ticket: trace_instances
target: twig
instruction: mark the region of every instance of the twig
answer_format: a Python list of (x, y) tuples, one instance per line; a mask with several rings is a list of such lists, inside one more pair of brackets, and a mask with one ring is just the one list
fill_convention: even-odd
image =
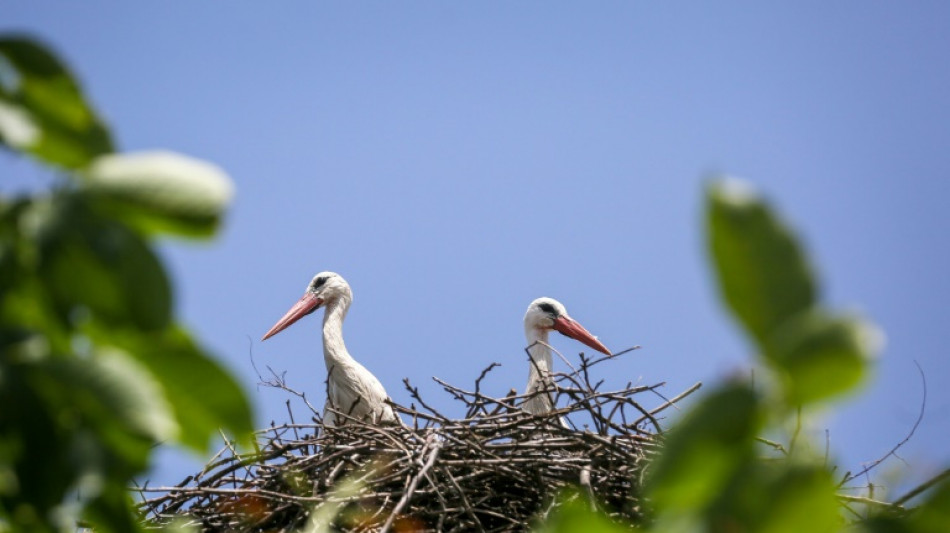
[(385, 533), (389, 531), (392, 526), (393, 522), (409, 501), (414, 493), (419, 482), (429, 469), (431, 469), (441, 450), (444, 440), (435, 440), (430, 448), (428, 459), (417, 474), (412, 479), (408, 487), (403, 496), (396, 505), (389, 517), (380, 530), (380, 533)]
[(859, 503), (876, 507), (884, 508), (892, 510), (902, 511), (906, 510), (902, 506), (896, 503), (890, 503), (877, 500), (867, 497), (838, 494), (837, 498), (842, 501), (853, 503)]
[(780, 452), (784, 455), (788, 455), (788, 450), (780, 443), (761, 437), (756, 437), (755, 440), (762, 443), (767, 445)]
[(936, 485), (946, 479), (950, 478), (950, 469), (947, 469), (911, 490), (904, 495), (893, 502), (893, 505), (901, 505), (918, 495)]
[(912, 438), (923, 419), (926, 408), (927, 392), (926, 377), (919, 363), (915, 359), (914, 363), (918, 370), (921, 379), (922, 393), (922, 397), (919, 412), (917, 418), (908, 434), (887, 453), (857, 473), (852, 475), (847, 473), (839, 484), (839, 487), (855, 478), (863, 476), (882, 463), (888, 458), (895, 455), (897, 451)]
[(651, 411), (650, 414), (654, 416), (660, 412), (671, 406), (675, 407), (675, 404), (702, 387), (702, 382), (697, 382), (689, 388), (671, 399), (666, 401), (664, 404)]

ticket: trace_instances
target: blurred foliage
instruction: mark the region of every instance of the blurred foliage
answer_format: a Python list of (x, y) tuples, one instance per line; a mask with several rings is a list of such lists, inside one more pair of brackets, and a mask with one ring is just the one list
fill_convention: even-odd
[(110, 133), (83, 96), (78, 84), (68, 70), (54, 54), (41, 44), (27, 37), (17, 36), (0, 37), (0, 56), (4, 61), (0, 75), (0, 133), (8, 145), (34, 156), (43, 163), (70, 169), (78, 169), (88, 165), (95, 157), (114, 151)]
[(591, 508), (590, 503), (578, 492), (564, 494), (564, 502), (547, 521), (534, 529), (535, 533), (574, 533), (578, 532), (591, 533), (622, 533), (629, 529), (613, 522), (606, 517)]
[(175, 441), (201, 453), (223, 428), (249, 444), (252, 419), (247, 399), (233, 378), (207, 354), (175, 320), (172, 284), (150, 240), (159, 235), (205, 238), (214, 235), (232, 195), (229, 177), (211, 164), (169, 152), (114, 154), (111, 135), (64, 64), (42, 44), (23, 36), (0, 37), (0, 141), (11, 153), (28, 155), (57, 174), (52, 190), (14, 197), (0, 195), (0, 473), (0, 531), (74, 531), (78, 524), (93, 525), (97, 531), (133, 532), (141, 528), (128, 489), (133, 477), (147, 470), (156, 443)]
[[(645, 490), (651, 516), (645, 529), (658, 532), (756, 532), (783, 533), (848, 531), (874, 533), (933, 533), (950, 530), (950, 469), (920, 487), (924, 501), (912, 509), (905, 506), (906, 497), (883, 501), (844, 493), (828, 458), (817, 454), (801, 433), (811, 411), (855, 390), (867, 375), (882, 335), (867, 319), (827, 308), (822, 304), (815, 274), (799, 238), (749, 184), (730, 178), (710, 182), (705, 197), (705, 228), (714, 278), (725, 304), (745, 331), (763, 369), (754, 385), (751, 379), (732, 378), (706, 394), (667, 432), (661, 452), (648, 468)], [(626, 530), (582, 504), (567, 505), (537, 531), (577, 532)], [(778, 435), (778, 442), (760, 438), (764, 435)]]
[(750, 185), (735, 179), (724, 179), (708, 187), (706, 229), (712, 263), (723, 299), (751, 339), (760, 358), (774, 373), (782, 385), (775, 390), (781, 407), (793, 409), (851, 391), (866, 375), (881, 335), (875, 326), (860, 317), (828, 310), (820, 303), (816, 280), (799, 240), (766, 202), (758, 197)]

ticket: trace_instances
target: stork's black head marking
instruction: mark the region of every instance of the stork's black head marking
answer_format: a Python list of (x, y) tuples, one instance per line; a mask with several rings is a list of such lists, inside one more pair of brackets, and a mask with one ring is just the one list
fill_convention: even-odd
[(328, 276), (323, 276), (316, 279), (311, 287), (315, 290), (320, 288), (325, 284), (328, 279)]
[(553, 305), (549, 304), (551, 303), (540, 303), (538, 306), (540, 310), (546, 313), (553, 315), (557, 315), (557, 313)]

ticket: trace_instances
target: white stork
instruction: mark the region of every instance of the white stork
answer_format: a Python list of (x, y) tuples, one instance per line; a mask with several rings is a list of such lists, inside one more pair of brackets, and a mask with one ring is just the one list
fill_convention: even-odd
[(323, 346), (325, 362), (328, 374), (328, 397), (324, 412), (324, 425), (336, 426), (344, 424), (347, 418), (335, 414), (330, 408), (353, 418), (379, 423), (400, 423), (398, 416), (386, 401), (389, 397), (379, 380), (349, 354), (343, 340), (342, 325), (353, 298), (350, 286), (340, 275), (332, 272), (321, 272), (312, 279), (303, 297), (262, 337), (263, 341), (285, 329), (298, 320), (324, 306), (326, 307), (323, 323)]
[(525, 394), (529, 396), (522, 408), (530, 414), (544, 414), (554, 409), (554, 399), (552, 393), (555, 387), (551, 377), (552, 367), (552, 356), (548, 341), (548, 335), (551, 330), (555, 330), (564, 335), (574, 339), (604, 354), (610, 355), (610, 350), (580, 324), (569, 316), (564, 305), (551, 298), (542, 297), (535, 300), (529, 305), (524, 318), (525, 335), (529, 346), (528, 351), (531, 358), (528, 383)]

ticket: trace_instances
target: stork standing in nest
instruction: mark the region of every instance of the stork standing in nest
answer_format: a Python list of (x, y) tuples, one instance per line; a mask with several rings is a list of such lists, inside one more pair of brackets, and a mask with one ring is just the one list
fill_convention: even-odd
[(580, 324), (569, 316), (564, 305), (554, 299), (543, 297), (531, 302), (524, 317), (524, 325), (530, 359), (529, 379), (525, 394), (527, 398), (524, 403), (523, 408), (526, 412), (537, 415), (547, 413), (554, 409), (554, 400), (553, 393), (555, 386), (552, 376), (552, 354), (548, 341), (549, 331), (554, 330), (609, 356), (611, 351)]
[(340, 275), (332, 272), (321, 272), (312, 279), (303, 296), (261, 339), (266, 340), (322, 306), (326, 308), (323, 323), (323, 348), (328, 377), (327, 389), (328, 395), (323, 418), (324, 425), (330, 427), (345, 424), (346, 417), (337, 415), (337, 411), (353, 418), (378, 423), (402, 423), (388, 402), (388, 395), (379, 380), (349, 354), (343, 340), (342, 325), (353, 298), (350, 286)]

